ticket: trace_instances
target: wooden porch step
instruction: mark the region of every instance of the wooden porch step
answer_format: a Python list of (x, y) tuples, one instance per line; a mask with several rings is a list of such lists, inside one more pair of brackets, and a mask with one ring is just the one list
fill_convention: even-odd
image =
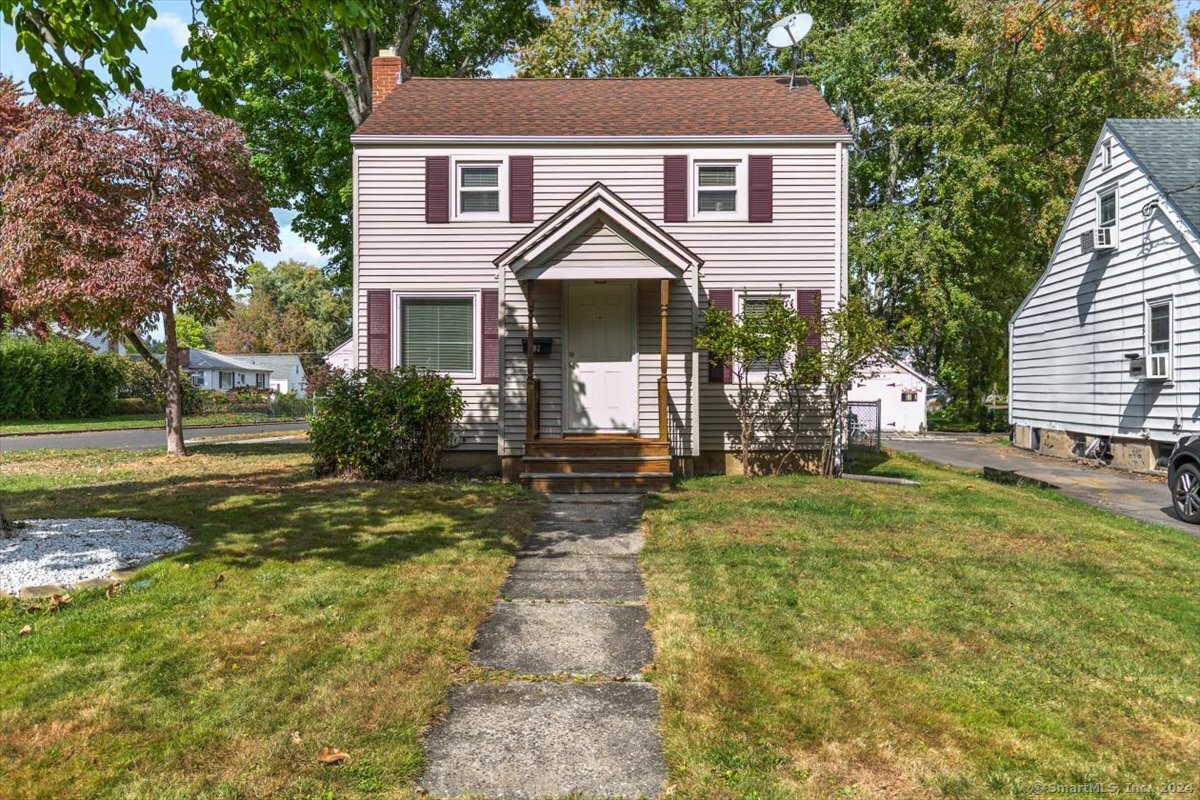
[(526, 472), (521, 475), (523, 484), (529, 489), (545, 493), (638, 493), (654, 491), (666, 491), (672, 487), (672, 477), (670, 473), (662, 474), (586, 472), (569, 473), (551, 472)]
[(662, 455), (634, 456), (620, 454), (614, 455), (580, 456), (576, 455), (562, 456), (525, 456), (523, 462), (525, 471), (529, 473), (614, 473), (671, 475), (672, 471), (671, 457)]
[(560, 457), (644, 457), (649, 456), (670, 457), (669, 443), (646, 439), (629, 438), (615, 439), (601, 439), (590, 437), (561, 439), (540, 439), (525, 443), (525, 456), (531, 458)]

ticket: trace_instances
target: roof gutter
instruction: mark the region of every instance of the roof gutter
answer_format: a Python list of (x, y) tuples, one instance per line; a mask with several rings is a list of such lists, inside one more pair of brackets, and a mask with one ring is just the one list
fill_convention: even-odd
[(428, 145), (455, 144), (490, 145), (542, 145), (557, 144), (582, 145), (679, 143), (684, 144), (760, 144), (769, 145), (850, 143), (852, 139), (849, 134), (832, 136), (828, 135), (634, 135), (500, 135), (414, 135), (392, 134), (352, 134), (350, 140), (353, 145), (391, 145), (414, 144)]

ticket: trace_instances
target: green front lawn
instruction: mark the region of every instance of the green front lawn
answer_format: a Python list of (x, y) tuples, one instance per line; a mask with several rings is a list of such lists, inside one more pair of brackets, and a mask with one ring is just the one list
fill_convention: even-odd
[[(69, 432), (93, 430), (107, 430), (164, 427), (163, 414), (116, 415), (82, 420), (32, 420), (0, 421), (0, 435)], [(184, 428), (218, 425), (258, 423), (270, 421), (280, 421), (285, 418), (275, 418), (256, 413), (216, 413), (184, 417)]]
[(792, 477), (758, 479), (708, 478), (686, 481), (681, 491), (651, 500), (644, 563), (658, 654), (653, 680), (662, 688), (665, 749), (676, 796), (694, 798), (969, 798), (1029, 796), (1035, 782), (1064, 785), (1111, 781), (1155, 785), (1200, 779), (1200, 542), (1172, 529), (1143, 525), (1066, 500), (1052, 491), (1006, 487), (897, 455), (872, 471), (919, 479), (919, 488)]
[[(311, 478), (304, 445), (197, 447), (186, 461), (141, 453), (45, 451), (2, 455), (0, 500), (14, 517), (110, 515), (174, 522), (191, 531), (193, 545), (143, 569), (110, 599), (102, 589), (81, 591), (59, 612), (31, 611), (29, 603), (0, 599), (0, 797), (10, 798), (110, 798), (407, 797), (423, 763), (420, 729), (438, 714), (454, 671), (464, 664), (475, 628), (486, 614), (539, 504), (522, 490), (496, 483), (460, 482), (418, 487)], [(315, 757), (325, 744), (349, 752), (352, 761), (343, 767), (321, 767)]]

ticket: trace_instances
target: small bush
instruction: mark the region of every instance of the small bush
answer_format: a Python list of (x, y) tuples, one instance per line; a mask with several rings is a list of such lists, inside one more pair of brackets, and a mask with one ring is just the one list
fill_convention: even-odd
[[(122, 384), (118, 391), (118, 397), (139, 399), (148, 407), (148, 411), (165, 411), (165, 387), (161, 374), (145, 361), (125, 359), (121, 361), (122, 376)], [(187, 416), (203, 413), (205, 399), (203, 391), (192, 385), (188, 376), (181, 372), (183, 414)]]
[(124, 415), (142, 415), (160, 413), (162, 410), (157, 404), (151, 401), (149, 402), (139, 397), (122, 397), (117, 400), (116, 405), (113, 410), (113, 414)]
[(149, 364), (142, 360), (123, 359), (121, 363), (122, 375), (122, 384), (118, 391), (118, 397), (123, 398), (136, 398), (161, 408), (163, 395), (162, 381), (158, 372)]
[(294, 393), (277, 394), (271, 398), (271, 405), (272, 415), (278, 417), (304, 417), (311, 413), (312, 409), (311, 401)]
[(56, 338), (41, 340), (23, 337), (8, 336), (0, 338), (0, 420), (86, 418), (106, 415), (113, 410), (123, 375), (120, 358), (110, 354), (98, 354), (74, 341)]
[(334, 377), (329, 384), (311, 419), (309, 434), (317, 474), (349, 474), (373, 480), (429, 480), (436, 477), (444, 450), (449, 444), (454, 427), (463, 414), (463, 399), (452, 379), (428, 370), (405, 367), (388, 372), (364, 370)]

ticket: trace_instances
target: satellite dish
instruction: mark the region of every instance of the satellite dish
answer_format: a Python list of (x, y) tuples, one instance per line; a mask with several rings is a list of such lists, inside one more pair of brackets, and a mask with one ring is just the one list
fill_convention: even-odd
[(768, 32), (767, 41), (771, 46), (781, 49), (794, 46), (810, 32), (813, 22), (812, 16), (806, 13), (796, 13), (780, 19)]
[(795, 13), (779, 20), (769, 31), (767, 37), (768, 44), (779, 49), (792, 48), (792, 61), (789, 90), (794, 89), (796, 84), (796, 46), (809, 32), (813, 24), (813, 17), (806, 13)]

